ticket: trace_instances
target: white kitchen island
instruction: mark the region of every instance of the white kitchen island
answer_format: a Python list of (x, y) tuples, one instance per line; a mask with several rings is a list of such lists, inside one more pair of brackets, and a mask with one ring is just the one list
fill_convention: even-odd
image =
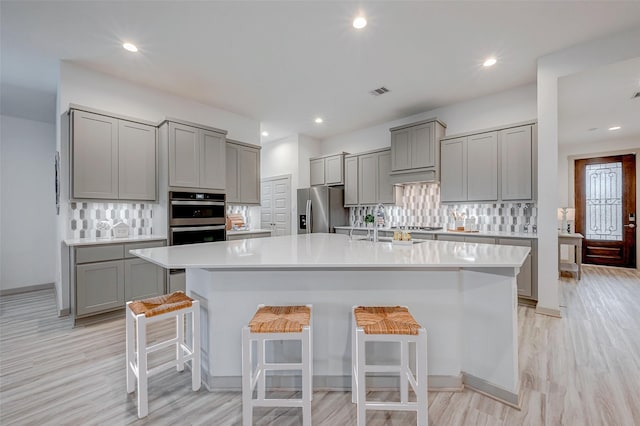
[[(134, 250), (133, 254), (166, 268), (185, 268), (187, 272), (187, 293), (201, 301), (203, 320), (203, 377), (208, 389), (240, 389), (241, 363), (241, 329), (253, 315), (257, 305), (313, 304), (314, 328), (314, 387), (328, 389), (351, 389), (351, 309), (353, 305), (406, 305), (428, 334), (428, 365), (430, 390), (461, 389), (463, 384), (489, 394), (510, 404), (517, 405), (519, 393), (516, 276), (530, 248), (441, 241), (430, 241), (409, 245), (353, 240), (344, 235), (330, 234), (305, 234), (300, 235)], [(396, 356), (395, 348), (375, 347), (372, 351), (381, 363)], [(388, 386), (390, 378), (374, 377), (371, 385)], [(286, 352), (292, 348), (276, 345), (270, 350)]]

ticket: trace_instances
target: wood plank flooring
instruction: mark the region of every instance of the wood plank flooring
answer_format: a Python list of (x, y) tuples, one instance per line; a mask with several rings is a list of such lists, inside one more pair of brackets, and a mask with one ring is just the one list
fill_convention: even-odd
[[(563, 319), (559, 319), (535, 314), (532, 308), (519, 307), (521, 390), (522, 410), (516, 410), (470, 390), (456, 393), (432, 391), (429, 395), (430, 425), (640, 425), (640, 272), (632, 270), (584, 266), (583, 280), (560, 278)], [(0, 297), (0, 425), (172, 424), (241, 425), (241, 397), (239, 392), (191, 392), (189, 373), (164, 372), (149, 380), (149, 417), (137, 420), (135, 395), (126, 394), (124, 350), (124, 317), (72, 329), (68, 319), (57, 318), (53, 291), (45, 290), (29, 293)], [(349, 392), (314, 392), (313, 425), (355, 425), (355, 411)], [(255, 418), (258, 425), (297, 425), (302, 421), (297, 409), (256, 409)], [(413, 413), (368, 413), (369, 425), (399, 425), (416, 424)], [(151, 332), (156, 338), (168, 327), (161, 324)]]

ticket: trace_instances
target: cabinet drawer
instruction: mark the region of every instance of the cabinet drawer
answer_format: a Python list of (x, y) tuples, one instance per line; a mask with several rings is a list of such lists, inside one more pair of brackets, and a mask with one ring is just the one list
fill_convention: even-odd
[(76, 264), (122, 259), (124, 256), (124, 246), (121, 244), (106, 244), (106, 245), (83, 247), (77, 247), (75, 252), (76, 258)]
[(147, 248), (162, 247), (166, 245), (166, 243), (163, 239), (162, 241), (155, 241), (135, 243), (129, 243), (124, 245), (124, 258), (132, 258), (136, 256), (130, 254), (130, 250), (141, 249)]
[(486, 244), (496, 244), (496, 242), (494, 238), (486, 237), (475, 237), (465, 236), (465, 242), (471, 243)]
[(528, 247), (532, 247), (532, 242), (531, 240), (521, 239), (499, 239), (498, 241), (500, 245), (524, 246)]

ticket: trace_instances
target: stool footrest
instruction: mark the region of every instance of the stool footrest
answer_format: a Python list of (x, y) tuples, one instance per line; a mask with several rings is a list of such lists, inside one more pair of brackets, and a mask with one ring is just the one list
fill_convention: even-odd
[(417, 402), (408, 402), (404, 403), (396, 402), (398, 403), (390, 402), (365, 402), (364, 405), (366, 409), (373, 410), (386, 410), (409, 411), (416, 411), (417, 406), (418, 406)]
[(302, 399), (262, 399), (260, 400), (252, 400), (252, 405), (255, 407), (302, 407), (303, 403)]
[(303, 364), (301, 363), (266, 363), (261, 366), (266, 370), (299, 370), (303, 368)]
[(402, 367), (399, 365), (364, 365), (362, 371), (365, 373), (370, 372), (379, 373), (383, 372), (398, 373), (402, 373)]
[(160, 342), (154, 345), (147, 347), (147, 353), (155, 352), (156, 351), (169, 346), (174, 345), (180, 341), (177, 337), (172, 339)]

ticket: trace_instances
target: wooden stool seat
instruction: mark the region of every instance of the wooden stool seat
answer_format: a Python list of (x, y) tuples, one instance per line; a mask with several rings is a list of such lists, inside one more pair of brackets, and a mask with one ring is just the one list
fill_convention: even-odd
[(177, 291), (168, 295), (164, 295), (137, 301), (133, 301), (127, 305), (132, 310), (135, 315), (139, 315), (144, 314), (146, 318), (178, 310), (192, 306), (193, 299), (188, 296), (181, 291)]
[(362, 328), (365, 334), (382, 334), (405, 335), (417, 335), (421, 327), (409, 312), (407, 308), (399, 306), (371, 307), (366, 307), (360, 306), (354, 309), (354, 313), (357, 326)]
[(301, 333), (304, 326), (308, 326), (310, 322), (311, 311), (308, 306), (262, 306), (256, 313), (249, 323), (249, 328), (252, 333)]

